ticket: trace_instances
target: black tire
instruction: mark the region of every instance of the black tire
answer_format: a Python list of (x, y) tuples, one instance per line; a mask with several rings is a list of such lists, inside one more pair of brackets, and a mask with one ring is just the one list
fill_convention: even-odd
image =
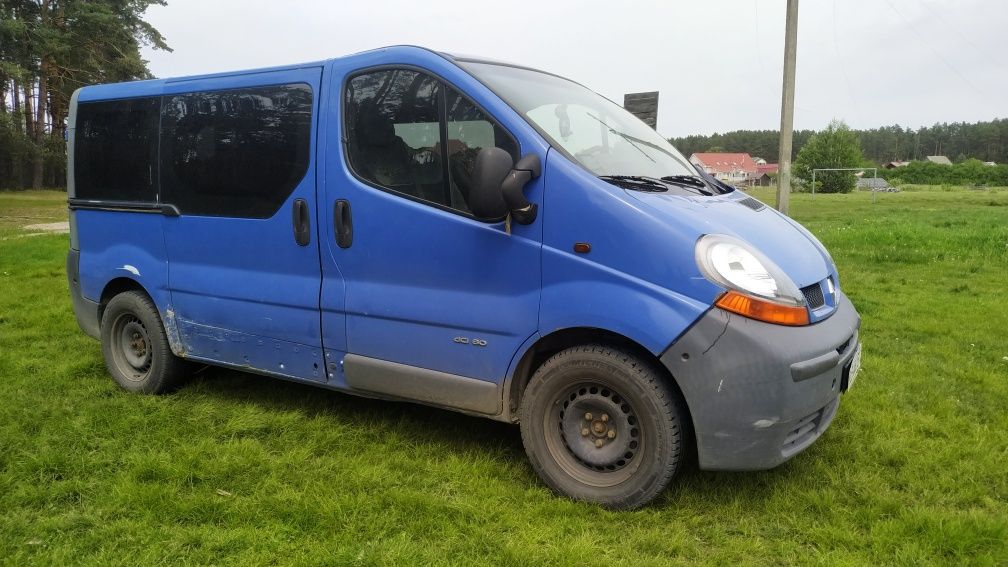
[(646, 505), (664, 490), (677, 471), (684, 453), (683, 424), (684, 413), (678, 396), (652, 364), (624, 350), (601, 345), (588, 345), (566, 349), (549, 358), (534, 374), (523, 396), (520, 418), (523, 443), (533, 468), (548, 486), (556, 492), (578, 500), (593, 502), (612, 509), (633, 509)]
[(133, 392), (151, 394), (158, 394), (170, 391), (177, 386), (186, 372), (187, 366), (185, 361), (176, 357), (171, 351), (161, 318), (154, 304), (146, 294), (138, 291), (128, 291), (117, 295), (110, 300), (104, 310), (101, 322), (101, 339), (103, 355), (109, 372), (117, 384), (124, 389)]

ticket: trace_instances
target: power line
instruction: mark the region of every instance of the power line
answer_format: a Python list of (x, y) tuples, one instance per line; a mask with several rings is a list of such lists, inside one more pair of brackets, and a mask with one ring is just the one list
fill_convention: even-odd
[(966, 84), (970, 86), (978, 95), (985, 96), (985, 94), (975, 85), (970, 81), (937, 50), (917, 31), (913, 23), (901, 12), (894, 6), (890, 0), (885, 0), (886, 4), (906, 23), (910, 31), (941, 61)]
[[(767, 74), (762, 55), (759, 27), (758, 0), (753, 0), (754, 20), (756, 40), (756, 53), (761, 72), (761, 77), (766, 77)], [(772, 92), (768, 84), (761, 81), (759, 82), (768, 93), (772, 93)]]
[[(948, 27), (958, 38), (978, 52), (979, 54), (990, 62), (1004, 70), (1008, 70), (1008, 68), (1000, 62), (990, 57), (989, 52), (981, 49), (975, 44), (970, 39), (955, 28), (949, 25)], [(944, 18), (933, 10), (925, 0), (920, 0), (921, 5), (926, 9), (937, 19), (943, 22), (947, 22), (947, 18)]]
[(837, 38), (837, 9), (836, 0), (833, 0), (833, 6), (832, 4), (833, 14), (832, 24), (833, 34), (833, 41), (835, 53), (845, 82), (850, 100), (856, 107), (858, 103), (854, 96), (852, 86), (839, 50)]

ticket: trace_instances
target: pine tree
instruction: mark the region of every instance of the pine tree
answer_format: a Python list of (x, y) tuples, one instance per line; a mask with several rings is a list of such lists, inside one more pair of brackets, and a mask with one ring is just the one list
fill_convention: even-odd
[(37, 188), (45, 184), (62, 184), (65, 165), (65, 124), (71, 95), (75, 89), (90, 84), (149, 78), (150, 72), (140, 54), (141, 46), (150, 46), (156, 49), (169, 49), (162, 35), (142, 18), (149, 5), (165, 5), (165, 0), (0, 0), (0, 113), (13, 115), (0, 126), (0, 155), (9, 155), (7, 166), (0, 159), (0, 185), (22, 185), (26, 165), (30, 167), (30, 185)]

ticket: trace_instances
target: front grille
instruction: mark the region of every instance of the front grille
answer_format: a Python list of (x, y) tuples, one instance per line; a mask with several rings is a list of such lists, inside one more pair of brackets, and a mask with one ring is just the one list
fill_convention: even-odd
[(751, 197), (747, 197), (737, 202), (740, 204), (755, 211), (759, 211), (763, 210), (766, 206), (761, 202)]
[(822, 307), (825, 303), (825, 301), (821, 285), (818, 283), (810, 285), (800, 289), (804, 296), (809, 307), (814, 310)]

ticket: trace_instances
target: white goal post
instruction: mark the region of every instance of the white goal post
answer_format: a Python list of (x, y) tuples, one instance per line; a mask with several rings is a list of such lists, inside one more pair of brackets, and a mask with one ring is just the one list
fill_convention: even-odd
[[(877, 168), (871, 167), (873, 168), (816, 168), (812, 169), (812, 200), (814, 200), (815, 194), (815, 183), (817, 172), (824, 171), (846, 171), (863, 172), (872, 171), (872, 179), (877, 179)], [(876, 184), (874, 181), (871, 186), (872, 198), (872, 202), (876, 203)]]

